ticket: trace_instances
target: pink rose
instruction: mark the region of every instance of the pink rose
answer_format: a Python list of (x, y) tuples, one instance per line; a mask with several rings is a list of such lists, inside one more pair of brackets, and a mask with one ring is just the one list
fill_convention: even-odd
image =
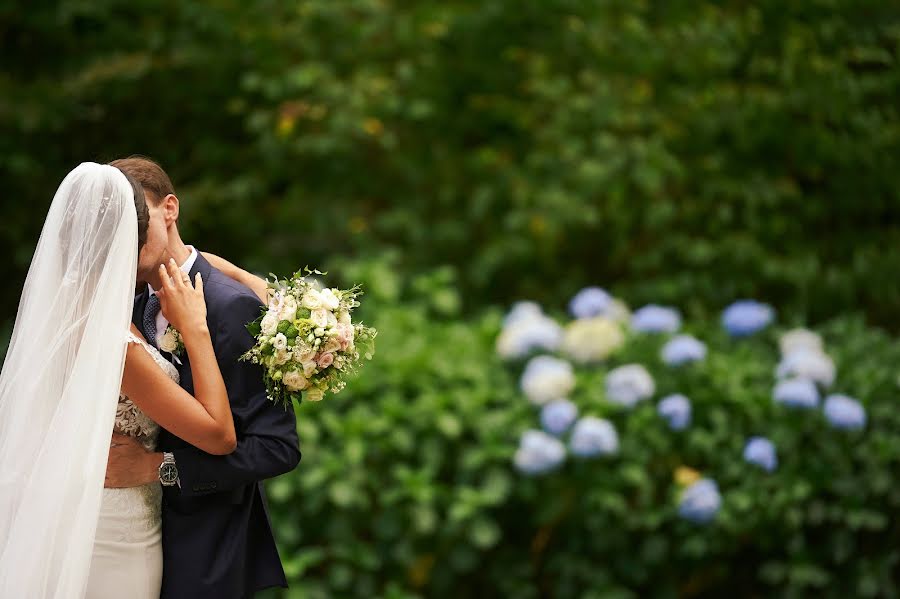
[(326, 352), (319, 355), (317, 362), (319, 368), (322, 369), (328, 368), (334, 361), (334, 356), (331, 352)]
[(352, 325), (344, 324), (345, 323), (340, 323), (335, 327), (335, 331), (338, 339), (341, 342), (342, 346), (349, 344), (354, 338), (355, 331)]

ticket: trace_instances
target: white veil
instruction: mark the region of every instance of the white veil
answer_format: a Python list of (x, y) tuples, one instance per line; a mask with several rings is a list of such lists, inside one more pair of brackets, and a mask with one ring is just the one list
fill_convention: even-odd
[(124, 365), (127, 335), (134, 295), (138, 245), (137, 218), (131, 185), (119, 169), (93, 163), (83, 163), (68, 174), (55, 194), (24, 285), (14, 329), (0, 377), (0, 598), (69, 599), (84, 596), (102, 495), (109, 446)]

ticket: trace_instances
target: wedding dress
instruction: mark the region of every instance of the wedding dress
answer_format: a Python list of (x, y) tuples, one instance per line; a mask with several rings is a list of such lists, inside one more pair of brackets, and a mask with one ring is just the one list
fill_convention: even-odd
[[(161, 518), (162, 491), (159, 481), (138, 488), (104, 489), (87, 588), (86, 599), (113, 599), (123, 597), (130, 599), (159, 599), (162, 574)], [(119, 397), (115, 421), (115, 432), (136, 438), (149, 451), (154, 451), (160, 428), (124, 395)], [(176, 367), (163, 357), (158, 350), (130, 332), (127, 342), (140, 344), (169, 377), (178, 384), (179, 376)]]

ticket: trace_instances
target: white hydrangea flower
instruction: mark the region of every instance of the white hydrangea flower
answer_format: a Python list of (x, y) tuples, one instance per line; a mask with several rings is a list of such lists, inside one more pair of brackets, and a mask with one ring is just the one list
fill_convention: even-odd
[(527, 307), (514, 308), (513, 312), (508, 316), (504, 327), (497, 339), (496, 348), (499, 355), (504, 359), (516, 359), (525, 357), (534, 350), (555, 351), (560, 345), (562, 338), (562, 328), (551, 318), (541, 313), (533, 311), (532, 303), (522, 305)]
[(542, 405), (552, 400), (567, 397), (575, 387), (575, 375), (571, 364), (563, 360), (549, 356), (537, 356), (529, 361), (522, 375), (520, 384), (523, 392), (533, 404)]
[(611, 320), (621, 323), (626, 323), (630, 322), (632, 315), (628, 305), (620, 299), (614, 298), (610, 304), (608, 310), (604, 315)]
[(835, 364), (829, 356), (820, 350), (798, 349), (786, 355), (777, 366), (776, 375), (777, 379), (794, 378), (799, 378), (811, 380), (825, 387), (830, 387), (834, 382), (836, 374)]
[(511, 326), (519, 322), (533, 318), (543, 316), (543, 311), (538, 303), (531, 301), (520, 301), (515, 303), (504, 318), (503, 327)]
[(644, 366), (637, 364), (628, 364), (615, 369), (608, 373), (606, 379), (606, 394), (609, 401), (630, 408), (639, 402), (651, 398), (655, 391), (655, 384), (653, 378)]
[(562, 342), (562, 351), (575, 361), (584, 364), (602, 361), (624, 344), (625, 336), (619, 325), (605, 317), (597, 317), (575, 320), (566, 327)]
[(787, 332), (781, 336), (779, 342), (780, 350), (783, 356), (787, 356), (795, 351), (804, 350), (819, 352), (824, 352), (824, 345), (821, 336), (808, 329), (798, 328)]

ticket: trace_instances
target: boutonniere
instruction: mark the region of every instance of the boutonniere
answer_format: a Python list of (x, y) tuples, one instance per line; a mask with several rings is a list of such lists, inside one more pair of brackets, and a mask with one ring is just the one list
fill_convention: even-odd
[(169, 325), (164, 333), (159, 339), (159, 349), (172, 354), (177, 363), (181, 365), (181, 361), (177, 358), (182, 355), (185, 350), (183, 340), (179, 332), (173, 327)]

